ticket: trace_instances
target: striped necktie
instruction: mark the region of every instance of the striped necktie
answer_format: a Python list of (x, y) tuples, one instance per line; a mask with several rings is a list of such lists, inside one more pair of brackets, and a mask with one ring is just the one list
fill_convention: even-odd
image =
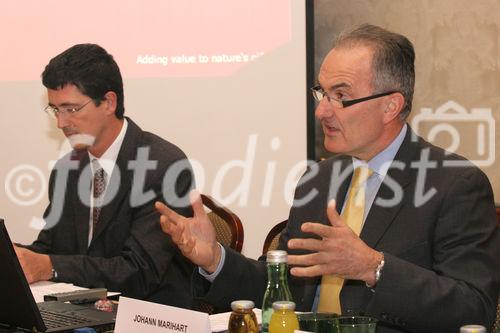
[(92, 162), (94, 171), (93, 178), (93, 201), (92, 218), (93, 234), (95, 234), (96, 227), (98, 223), (103, 201), (104, 194), (106, 186), (106, 174), (104, 170), (100, 165), (97, 159), (93, 159)]

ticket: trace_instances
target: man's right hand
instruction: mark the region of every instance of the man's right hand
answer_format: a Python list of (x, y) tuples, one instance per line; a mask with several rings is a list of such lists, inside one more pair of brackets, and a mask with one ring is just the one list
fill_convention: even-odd
[(20, 247), (14, 245), (14, 249), (27, 280), (29, 284), (39, 281), (51, 280), (53, 274), (52, 271), (53, 266), (50, 258), (47, 254), (42, 254)]
[(160, 214), (160, 222), (162, 230), (166, 233), (170, 235), (173, 241), (179, 248), (184, 256), (209, 273), (213, 273), (217, 269), (221, 256), (221, 250), (219, 245), (216, 240), (216, 235), (215, 230), (204, 209), (200, 193), (194, 190), (190, 194), (190, 201), (195, 215), (191, 218), (187, 218), (178, 214), (161, 202), (156, 202), (155, 207)]

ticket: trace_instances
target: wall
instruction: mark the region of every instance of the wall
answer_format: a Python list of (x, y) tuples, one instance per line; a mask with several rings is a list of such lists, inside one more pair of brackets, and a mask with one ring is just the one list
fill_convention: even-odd
[[(500, 1), (496, 0), (428, 0), (424, 1), (404, 0), (314, 0), (315, 28), (315, 58), (316, 74), (323, 58), (331, 48), (332, 42), (339, 32), (358, 24), (371, 23), (404, 34), (414, 43), (416, 54), (416, 83), (412, 115), (409, 121), (413, 128), (427, 139), (431, 133), (434, 144), (452, 149), (474, 161), (484, 170), (493, 186), (496, 202), (500, 202), (500, 162), (497, 158), (500, 145), (500, 137), (490, 130), (490, 125), (500, 129), (500, 75), (499, 71), (500, 59)], [(440, 115), (432, 120), (419, 116), (424, 108), (431, 109), (432, 113)], [(323, 155), (321, 129), (317, 127), (317, 154)], [(455, 114), (469, 113), (468, 121), (459, 121)]]

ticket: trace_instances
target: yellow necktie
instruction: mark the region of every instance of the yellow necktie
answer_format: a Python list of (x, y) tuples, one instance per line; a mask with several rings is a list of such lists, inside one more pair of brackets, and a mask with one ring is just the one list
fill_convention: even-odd
[[(352, 230), (358, 235), (360, 234), (361, 228), (363, 221), (365, 205), (365, 185), (366, 181), (371, 175), (374, 172), (365, 166), (362, 166), (355, 169), (353, 177), (351, 181), (348, 197), (341, 215), (343, 219)], [(344, 279), (333, 275), (324, 275), (321, 282), (320, 297), (317, 312), (329, 312), (341, 314), (340, 298), (339, 297), (341, 289), (343, 285)]]

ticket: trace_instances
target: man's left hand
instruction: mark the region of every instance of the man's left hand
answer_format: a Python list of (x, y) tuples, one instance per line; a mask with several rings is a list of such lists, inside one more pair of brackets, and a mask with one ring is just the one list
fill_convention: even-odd
[(52, 264), (49, 256), (44, 254), (40, 254), (27, 249), (16, 246), (14, 246), (15, 251), (24, 273), (29, 284), (39, 281), (50, 280), (52, 277)]
[(301, 229), (303, 232), (310, 233), (320, 236), (322, 239), (306, 238), (297, 238), (289, 240), (288, 245), (289, 249), (297, 249), (308, 250), (314, 253), (302, 255), (288, 255), (288, 264), (302, 267), (295, 267), (291, 268), (291, 275), (309, 277), (331, 274), (346, 279), (362, 280), (371, 285), (375, 285), (375, 271), (383, 256), (381, 253), (371, 248), (355, 234), (353, 230), (348, 227), (336, 211), (335, 201), (332, 200), (327, 207), (327, 215), (331, 225), (329, 226), (318, 223), (308, 222), (302, 224)]

